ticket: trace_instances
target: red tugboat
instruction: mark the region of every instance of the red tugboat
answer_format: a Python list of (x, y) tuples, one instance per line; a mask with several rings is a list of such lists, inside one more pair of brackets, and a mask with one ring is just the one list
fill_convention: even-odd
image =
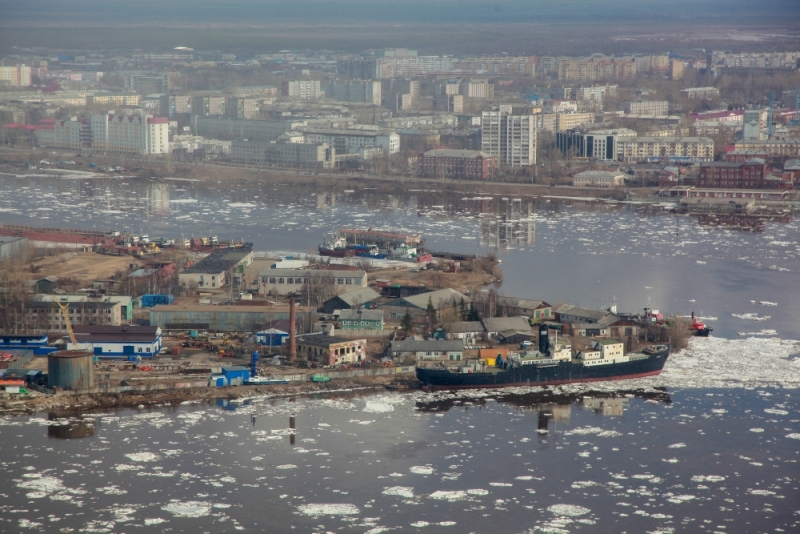
[(691, 314), (691, 322), (689, 326), (691, 330), (693, 330), (695, 336), (704, 337), (708, 337), (710, 333), (713, 329), (708, 327), (701, 321), (697, 317), (693, 311)]

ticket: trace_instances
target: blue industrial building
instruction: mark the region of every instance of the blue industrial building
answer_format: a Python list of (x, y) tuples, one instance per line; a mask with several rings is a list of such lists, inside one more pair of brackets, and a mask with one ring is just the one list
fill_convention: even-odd
[(265, 346), (281, 346), (285, 344), (289, 336), (289, 333), (275, 328), (272, 328), (255, 333), (256, 343)]
[(97, 358), (120, 359), (134, 361), (138, 358), (154, 358), (162, 348), (162, 335), (160, 327), (142, 326), (78, 326), (73, 329), (77, 343), (77, 347), (73, 347), (71, 343), (67, 344), (69, 350), (91, 350)]
[(30, 349), (40, 347), (46, 347), (48, 344), (48, 336), (45, 334), (35, 334), (31, 335), (27, 334), (18, 334), (14, 335), (2, 334), (0, 337), (0, 349)]
[(250, 378), (250, 371), (247, 367), (239, 366), (235, 366), (231, 367), (222, 367), (220, 374), (215, 374), (210, 377), (210, 386), (222, 387), (232, 385), (241, 385)]
[(146, 294), (141, 296), (141, 307), (146, 308), (151, 308), (157, 305), (166, 305), (173, 304), (174, 300), (174, 296), (167, 294)]

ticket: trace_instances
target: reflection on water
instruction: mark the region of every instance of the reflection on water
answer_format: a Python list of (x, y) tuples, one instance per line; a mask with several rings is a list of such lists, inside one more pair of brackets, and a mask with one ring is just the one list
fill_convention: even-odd
[(74, 418), (64, 419), (51, 412), (48, 416), (48, 420), (56, 422), (47, 425), (47, 437), (58, 439), (72, 439), (89, 437), (94, 435), (95, 431), (95, 422), (93, 418), (86, 420), (82, 418)]

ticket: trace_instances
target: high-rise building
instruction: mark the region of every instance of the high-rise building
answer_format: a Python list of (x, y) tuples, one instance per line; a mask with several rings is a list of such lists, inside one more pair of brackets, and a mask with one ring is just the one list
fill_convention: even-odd
[(24, 65), (17, 65), (15, 66), (0, 66), (0, 83), (6, 83), (10, 86), (15, 87), (26, 87), (32, 85), (32, 74), (31, 67)]
[(307, 101), (315, 100), (319, 99), (323, 95), (320, 80), (295, 80), (286, 82), (282, 87), (283, 95), (291, 99), (295, 99)]
[(762, 111), (758, 109), (750, 109), (744, 111), (744, 125), (743, 138), (745, 141), (762, 139), (761, 117)]
[(102, 113), (92, 113), (88, 119), (81, 120), (73, 119), (56, 121), (52, 129), (37, 130), (37, 139), (40, 145), (57, 148), (66, 148), (79, 150), (87, 148), (106, 151), (132, 153), (145, 155), (163, 154), (169, 152), (169, 119), (165, 117), (155, 117), (149, 114), (118, 115), (113, 110)]
[(524, 114), (515, 114), (512, 105), (500, 105), (495, 110), (482, 112), (482, 151), (490, 155), (497, 157), (498, 161), (510, 167), (522, 167), (536, 164), (536, 142), (537, 136), (536, 117), (528, 113)]

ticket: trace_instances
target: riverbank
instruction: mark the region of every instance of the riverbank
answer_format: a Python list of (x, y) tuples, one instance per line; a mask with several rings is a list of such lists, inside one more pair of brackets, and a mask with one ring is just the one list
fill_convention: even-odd
[(282, 385), (260, 386), (235, 386), (220, 388), (203, 388), (160, 390), (146, 393), (138, 392), (113, 394), (59, 395), (46, 395), (33, 391), (31, 397), (0, 401), (0, 416), (14, 416), (31, 415), (37, 413), (49, 413), (59, 416), (68, 416), (80, 412), (102, 409), (113, 409), (143, 407), (162, 407), (179, 405), (183, 403), (197, 403), (213, 401), (218, 399), (233, 400), (259, 395), (279, 397), (285, 396), (357, 390), (382, 389), (397, 386), (402, 389), (416, 387), (417, 381), (413, 373), (391, 375), (334, 379), (326, 383), (299, 382)]
[[(209, 184), (234, 186), (256, 183), (285, 184), (288, 180), (294, 185), (306, 185), (312, 187), (329, 187), (333, 185), (346, 189), (368, 188), (372, 191), (389, 193), (417, 189), (425, 191), (452, 192), (471, 194), (485, 193), (520, 196), (560, 196), (574, 198), (623, 200), (627, 194), (647, 198), (657, 190), (650, 188), (617, 188), (575, 187), (565, 184), (550, 185), (550, 179), (538, 178), (539, 183), (533, 183), (534, 178), (524, 178), (531, 182), (472, 181), (413, 177), (398, 175), (378, 175), (362, 172), (349, 174), (326, 171), (299, 171), (283, 169), (269, 169), (229, 164), (168, 162), (159, 160), (144, 160), (137, 157), (123, 156), (92, 157), (78, 156), (72, 152), (56, 152), (40, 150), (30, 150), (1, 147), (0, 152), (0, 172), (15, 174), (25, 174), (29, 172), (25, 165), (30, 162), (38, 163), (42, 159), (75, 161), (75, 165), (63, 166), (47, 166), (40, 169), (46, 173), (60, 170), (66, 172), (91, 172), (103, 178), (119, 178), (123, 176), (115, 173), (102, 173), (97, 169), (101, 166), (120, 165), (132, 170), (123, 174), (125, 178), (151, 178), (184, 180)], [(99, 167), (91, 169), (87, 167), (90, 160)]]

